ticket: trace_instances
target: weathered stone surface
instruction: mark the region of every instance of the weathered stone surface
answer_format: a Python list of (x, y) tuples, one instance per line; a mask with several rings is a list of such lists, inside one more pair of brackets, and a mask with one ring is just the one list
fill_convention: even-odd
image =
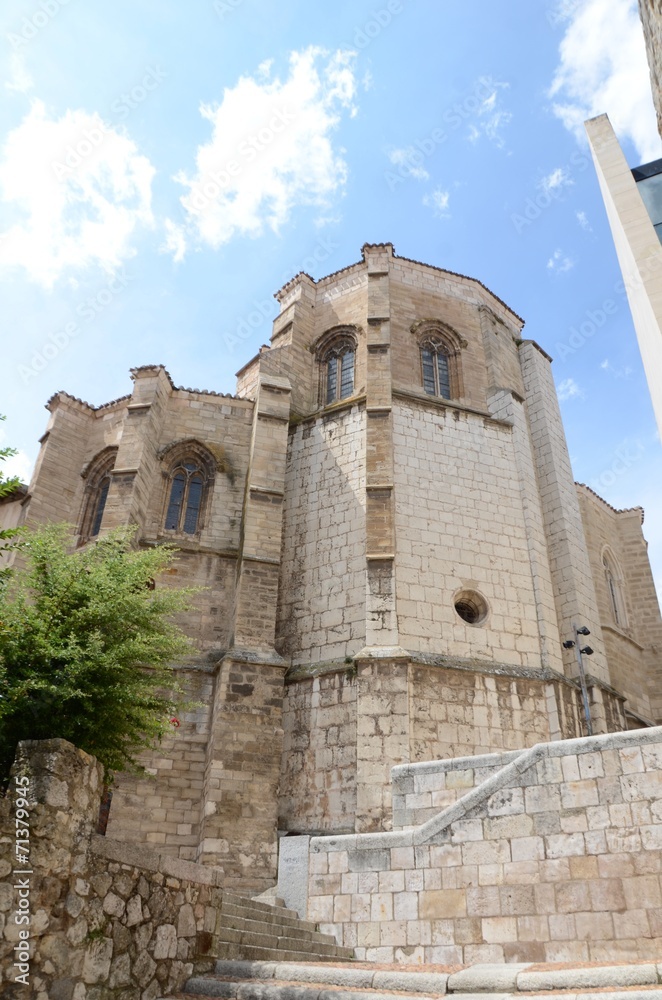
[[(354, 946), (356, 957), (372, 961), (406, 961), (414, 953), (419, 961), (472, 965), (476, 968), (449, 981), (449, 989), (475, 990), (515, 988), (513, 977), (522, 963), (651, 959), (662, 949), (661, 891), (662, 850), (649, 830), (662, 830), (658, 783), (662, 728), (543, 744), (500, 759), (494, 756), (480, 766), (486, 781), (475, 786), (467, 779), (465, 794), (414, 829), (403, 833), (312, 839), (309, 914), (325, 930), (341, 931), (343, 944)], [(470, 759), (421, 765), (425, 791), (417, 781), (417, 764), (408, 766), (399, 808), (416, 810), (416, 795), (432, 793), (436, 785), (445, 785), (449, 774), (468, 775)], [(502, 980), (488, 981), (493, 963), (505, 963)], [(646, 748), (647, 771), (636, 770)], [(405, 848), (400, 839), (407, 838), (416, 846)], [(361, 854), (369, 860), (361, 872)]]
[(498, 965), (482, 964), (451, 974), (448, 978), (447, 988), (449, 993), (473, 993), (511, 991), (518, 989), (518, 976), (529, 966), (513, 963)]
[(284, 900), (286, 906), (298, 913), (300, 917), (305, 918), (307, 914), (308, 896), (308, 883), (309, 873), (308, 866), (310, 838), (306, 836), (281, 838), (279, 846), (277, 894)]

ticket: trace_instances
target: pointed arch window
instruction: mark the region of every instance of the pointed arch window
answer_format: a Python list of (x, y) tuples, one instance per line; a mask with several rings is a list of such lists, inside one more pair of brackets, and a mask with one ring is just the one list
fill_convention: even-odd
[(355, 364), (356, 342), (355, 336), (348, 330), (336, 330), (325, 335), (317, 351), (317, 359), (320, 371), (320, 405), (326, 405), (351, 397), (355, 390)]
[(430, 395), (435, 395), (447, 399), (451, 399), (451, 383), (449, 353), (442, 344), (429, 340), (421, 345), (421, 361), (424, 391)]
[(205, 514), (210, 501), (215, 475), (218, 465), (217, 461), (206, 447), (192, 438), (166, 446), (158, 455), (165, 466), (162, 473), (165, 481), (161, 522), (164, 531), (192, 536), (199, 535), (204, 526)]
[(204, 486), (204, 477), (203, 472), (195, 462), (186, 462), (175, 470), (172, 476), (168, 503), (165, 521), (164, 529), (190, 534), (196, 534), (199, 525)]
[(81, 545), (100, 534), (111, 482), (111, 474), (115, 464), (117, 448), (107, 448), (94, 458), (83, 471), (82, 476), (86, 480), (85, 493), (79, 528), (79, 538)]
[(329, 351), (326, 360), (326, 395), (325, 402), (329, 404), (337, 400), (348, 398), (353, 394), (354, 386), (355, 352), (352, 344), (344, 344)]
[(603, 567), (611, 615), (616, 626), (621, 629), (626, 629), (628, 625), (623, 588), (622, 575), (616, 561), (610, 552), (606, 550), (603, 553)]
[(415, 322), (410, 328), (418, 343), (420, 362), (420, 378), (424, 392), (429, 395), (448, 400), (459, 400), (463, 395), (463, 383), (461, 365), (461, 350), (467, 347), (467, 343), (456, 331), (440, 320), (432, 319), (423, 319)]
[(110, 485), (110, 476), (108, 475), (101, 480), (98, 491), (90, 533), (90, 537), (96, 537), (99, 533)]

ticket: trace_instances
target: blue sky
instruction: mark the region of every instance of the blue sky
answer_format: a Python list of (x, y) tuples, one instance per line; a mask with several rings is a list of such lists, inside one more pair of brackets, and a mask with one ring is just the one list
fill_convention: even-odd
[(42, 404), (60, 388), (97, 405), (130, 391), (129, 367), (164, 362), (177, 385), (234, 392), (234, 374), (269, 336), (276, 289), (301, 269), (317, 278), (359, 259), (363, 242), (392, 241), (397, 253), (479, 278), (526, 320), (525, 332), (555, 358), (554, 369), (575, 475), (616, 507), (645, 506), (645, 531), (658, 584), (662, 583), (662, 461), (652, 411), (618, 267), (581, 123), (591, 115), (608, 112), (632, 166), (660, 156), (636, 0), (466, 0), (461, 4), (431, 0), (337, 0), (332, 6), (294, 0), (196, 0), (189, 4), (149, 0), (9, 0), (0, 12), (4, 100), (0, 104), (0, 278), (3, 306), (2, 442), (21, 449), (11, 467), (28, 476), (47, 417)]

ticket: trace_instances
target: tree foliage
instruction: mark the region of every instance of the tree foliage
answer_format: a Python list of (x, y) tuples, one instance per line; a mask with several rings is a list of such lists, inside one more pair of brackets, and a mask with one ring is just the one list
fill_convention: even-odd
[(118, 529), (84, 548), (70, 553), (71, 531), (68, 525), (48, 526), (27, 535), (23, 550), (27, 569), (15, 573), (0, 595), (0, 773), (7, 774), (19, 739), (64, 738), (93, 755), (106, 767), (107, 781), (111, 771), (137, 767), (136, 755), (145, 747), (154, 745), (168, 730), (179, 692), (171, 662), (193, 651), (191, 643), (169, 616), (188, 607), (190, 591), (155, 585), (153, 580), (169, 566), (175, 555), (166, 547), (136, 549), (132, 544), (133, 529)]
[[(19, 534), (19, 529), (13, 528), (9, 529), (0, 529), (0, 554), (14, 548), (18, 544), (14, 540)], [(18, 477), (4, 478), (0, 472), (0, 499), (13, 493), (20, 485), (20, 481)], [(7, 459), (17, 454), (16, 449), (8, 447), (4, 448), (0, 448), (0, 462), (3, 462)], [(0, 578), (7, 576), (7, 570), (0, 570)], [(0, 421), (6, 418), (0, 415)]]

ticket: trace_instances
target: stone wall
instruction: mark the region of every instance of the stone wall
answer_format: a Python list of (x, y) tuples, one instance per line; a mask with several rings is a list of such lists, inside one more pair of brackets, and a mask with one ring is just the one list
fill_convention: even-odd
[[(428, 663), (405, 656), (390, 660), (358, 657), (354, 663), (328, 664), (326, 669), (299, 667), (291, 672), (286, 683), (283, 716), (284, 738), (280, 785), (279, 828), (290, 832), (321, 833), (366, 832), (391, 829), (391, 769), (407, 763), (454, 758), (467, 754), (522, 749), (542, 740), (575, 737), (583, 733), (578, 687), (557, 675), (471, 662), (462, 663), (449, 657), (430, 657)], [(606, 719), (601, 699), (602, 714), (593, 721), (603, 723), (608, 731), (624, 728), (624, 719)], [(600, 691), (591, 689), (592, 702), (597, 705)]]
[[(496, 772), (493, 760), (475, 762), (488, 776), (475, 788), (476, 770), (463, 760), (458, 768), (421, 765), (421, 777), (428, 776), (434, 788), (443, 774), (454, 795), (453, 781), (466, 785), (463, 795), (425, 823), (403, 832), (311, 839), (308, 918), (321, 923), (321, 929), (342, 936), (343, 945), (356, 947), (356, 958), (378, 961), (453, 963), (540, 961), (546, 962), (636, 960), (659, 957), (662, 949), (662, 727), (539, 745), (517, 755), (507, 754)], [(416, 810), (416, 764), (397, 777), (399, 798)]]
[(353, 832), (356, 813), (356, 713), (357, 687), (350, 666), (321, 676), (291, 680), (286, 686), (283, 719), (284, 736), (282, 757), (278, 827), (283, 831)]
[[(659, 651), (662, 647), (662, 623), (657, 596), (642, 529), (644, 513), (641, 508), (615, 510), (586, 485), (578, 484), (577, 490), (609, 665), (610, 683), (627, 698), (627, 710), (639, 720), (646, 720), (649, 724), (662, 719), (662, 664)], [(606, 578), (604, 562), (606, 557), (612, 577), (610, 586)]]
[(178, 679), (186, 690), (186, 696), (193, 704), (188, 710), (180, 712), (177, 717), (178, 726), (163, 739), (156, 751), (143, 754), (140, 760), (145, 769), (145, 774), (123, 773), (116, 775), (107, 832), (109, 837), (132, 843), (142, 843), (160, 853), (196, 862), (200, 837), (201, 807), (207, 745), (209, 740), (211, 707), (214, 689), (214, 669), (211, 664), (178, 671)]
[(409, 764), (394, 767), (392, 773), (393, 829), (400, 830), (418, 826), (433, 818), (468, 792), (481, 784), (505, 766), (521, 756), (521, 751), (506, 752), (454, 758), (449, 760), (432, 760), (425, 763)]
[(363, 451), (365, 412), (363, 407), (354, 405), (297, 426), (291, 430), (285, 481), (284, 523), (277, 631), (277, 649), (295, 664), (315, 662), (355, 655), (365, 642), (365, 459)]
[[(397, 602), (400, 642), (405, 648), (502, 662), (535, 668), (541, 666), (541, 647), (519, 479), (510, 426), (441, 405), (434, 409), (427, 400), (417, 405), (400, 402), (394, 409), (394, 429), (397, 553), (396, 562)], [(481, 625), (466, 624), (454, 610), (454, 595), (463, 590), (478, 591), (485, 599), (490, 610)]]
[[(27, 995), (36, 1000), (151, 1000), (178, 989), (192, 972), (194, 954), (215, 932), (224, 872), (156, 854), (149, 850), (96, 836), (102, 772), (96, 760), (62, 740), (20, 743), (8, 793), (0, 802), (0, 994), (8, 1000), (23, 1000)], [(29, 846), (17, 851), (15, 818), (29, 824)]]

